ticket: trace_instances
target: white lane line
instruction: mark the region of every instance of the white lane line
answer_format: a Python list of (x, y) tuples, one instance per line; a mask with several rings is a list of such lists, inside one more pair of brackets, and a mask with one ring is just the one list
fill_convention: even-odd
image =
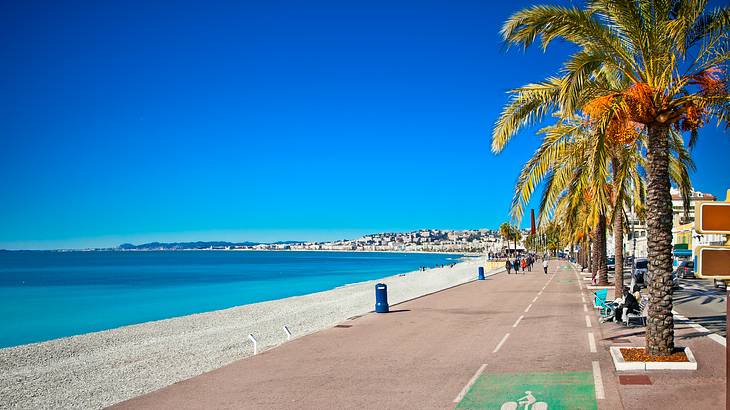
[(583, 294), (581, 294), (581, 297), (582, 303), (585, 303), (585, 298)]
[(585, 316), (586, 326), (589, 328), (593, 327), (592, 326), (590, 319), (591, 318), (587, 315)]
[(535, 303), (537, 300), (539, 296), (535, 296), (537, 297), (533, 298), (532, 303)]
[(529, 311), (532, 306), (532, 304), (528, 305), (526, 309), (523, 311), (526, 313)]
[(583, 307), (584, 312), (587, 312), (588, 311), (587, 306), (584, 302)]
[(592, 361), (593, 375), (594, 382), (595, 388), (595, 395), (597, 400), (605, 399), (605, 395), (600, 366), (598, 361)]
[(592, 332), (589, 332), (588, 335), (589, 351), (592, 353), (597, 353), (596, 346), (594, 335)]
[(726, 338), (723, 337), (715, 333), (711, 333), (708, 337), (721, 345), (726, 347)]
[(508, 332), (502, 339), (493, 351), (493, 353), (497, 353), (510, 335)]
[(672, 312), (676, 318), (681, 319), (679, 320), (690, 321), (689, 326), (704, 332), (708, 333), (707, 337), (727, 348), (726, 342), (726, 338), (718, 334), (712, 332), (708, 329), (696, 323), (692, 323), (691, 319), (679, 314), (673, 309)]
[(459, 403), (464, 397), (473, 384), (474, 384), (483, 371), (486, 366), (486, 364), (482, 364), (475, 374), (473, 376), (464, 387), (459, 394), (454, 400), (453, 402), (455, 403)]
[(514, 328), (518, 327), (517, 326), (523, 318), (524, 316), (525, 315), (521, 315), (516, 321), (513, 325), (512, 327)]

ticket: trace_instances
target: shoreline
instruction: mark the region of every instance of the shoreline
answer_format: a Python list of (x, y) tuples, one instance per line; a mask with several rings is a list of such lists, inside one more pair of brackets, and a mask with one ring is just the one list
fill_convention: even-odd
[(60, 249), (38, 250), (13, 250), (1, 249), (0, 252), (56, 252), (60, 253), (83, 252), (199, 252), (203, 251), (216, 252), (334, 252), (357, 253), (383, 253), (406, 254), (426, 254), (461, 255), (467, 257), (475, 257), (484, 256), (484, 253), (477, 252), (455, 251), (418, 251), (396, 250), (349, 250), (339, 249), (335, 250), (325, 249), (123, 249), (111, 248), (109, 249)]
[(292, 340), (330, 327), (351, 317), (368, 313), (373, 310), (374, 301), (373, 288), (375, 283), (382, 282), (389, 286), (389, 300), (391, 305), (473, 280), (482, 259), (468, 257), (451, 268), (447, 267), (402, 273), (374, 280), (349, 284), (325, 291), (133, 325), (70, 337), (0, 349), (0, 395), (10, 407), (35, 408), (102, 408), (214, 369), (251, 355), (253, 348), (246, 335), (254, 334), (258, 340), (259, 352), (273, 348), (285, 342), (284, 324), (293, 332)]

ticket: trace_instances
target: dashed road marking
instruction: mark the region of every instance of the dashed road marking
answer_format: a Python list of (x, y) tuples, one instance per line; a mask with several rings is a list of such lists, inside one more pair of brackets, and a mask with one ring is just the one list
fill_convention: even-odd
[(583, 307), (584, 312), (587, 312), (588, 311), (587, 306), (584, 302)]
[(586, 326), (589, 328), (593, 327), (592, 326), (590, 319), (591, 318), (587, 315), (585, 316)]
[(516, 321), (513, 325), (512, 327), (514, 328), (517, 327), (517, 326), (523, 318), (524, 316), (525, 315), (521, 315)]
[(507, 333), (498, 344), (493, 351), (493, 353), (497, 353), (510, 335), (511, 334)]
[(523, 311), (526, 313), (529, 311), (532, 306), (532, 304), (529, 304), (525, 310)]
[(592, 361), (593, 374), (595, 389), (595, 395), (597, 400), (605, 399), (605, 395), (601, 372), (600, 365), (598, 361)]
[(700, 330), (700, 331), (708, 333), (707, 337), (716, 342), (726, 347), (726, 338), (718, 334), (712, 332), (708, 329), (698, 324), (694, 323), (693, 324), (691, 320), (684, 316), (679, 314), (675, 310), (671, 310), (674, 316), (681, 320), (690, 321), (689, 326), (696, 329)]
[(722, 337), (722, 336), (715, 333), (711, 333), (708, 337), (721, 345), (726, 347), (726, 338)]
[(539, 296), (537, 296), (533, 298), (532, 303), (535, 303), (537, 300)]
[(459, 403), (463, 398), (471, 387), (476, 381), (482, 373), (483, 372), (485, 367), (486, 367), (486, 364), (482, 364), (475, 374), (473, 376), (464, 387), (459, 394), (454, 400), (453, 402), (455, 403)]
[(589, 332), (588, 335), (589, 350), (591, 353), (595, 353), (597, 352), (595, 340), (594, 335), (592, 332)]

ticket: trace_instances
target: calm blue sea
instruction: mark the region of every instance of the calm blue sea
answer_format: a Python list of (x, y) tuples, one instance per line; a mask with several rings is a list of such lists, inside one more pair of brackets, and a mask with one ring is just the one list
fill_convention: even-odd
[(432, 266), (457, 262), (458, 255), (428, 254), (326, 252), (172, 251), (148, 252), (52, 252), (32, 251), (0, 252), (0, 347), (6, 347), (134, 324), (326, 290), (345, 284), (369, 280), (417, 269), (421, 266)]

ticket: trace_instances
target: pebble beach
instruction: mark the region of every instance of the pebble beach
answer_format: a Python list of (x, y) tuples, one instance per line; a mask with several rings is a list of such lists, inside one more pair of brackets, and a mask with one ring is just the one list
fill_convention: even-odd
[(322, 292), (163, 320), (122, 327), (110, 330), (19, 346), (0, 350), (0, 408), (36, 409), (55, 408), (102, 408), (158, 389), (220, 367), (253, 354), (253, 345), (247, 336), (252, 333), (258, 341), (258, 352), (273, 348), (288, 341), (283, 326), (289, 327), (293, 338), (301, 337), (371, 311), (374, 305), (374, 284), (380, 282), (387, 284), (389, 301), (391, 305), (473, 280), (482, 260), (467, 260), (452, 267), (436, 268), (397, 275), (377, 280), (353, 284)]

